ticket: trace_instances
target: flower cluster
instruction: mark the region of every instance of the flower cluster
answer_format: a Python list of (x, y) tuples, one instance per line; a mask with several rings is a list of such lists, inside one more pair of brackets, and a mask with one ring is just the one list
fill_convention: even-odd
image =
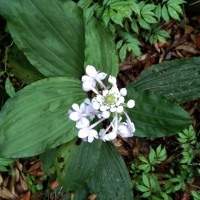
[[(103, 81), (108, 75), (102, 72), (98, 72), (93, 66), (89, 65), (86, 68), (86, 75), (82, 76), (82, 86), (83, 90), (87, 92), (92, 91), (95, 95), (91, 100), (87, 98), (80, 106), (75, 103), (72, 106), (73, 110), (69, 110), (69, 118), (76, 122), (76, 127), (79, 131), (78, 132), (78, 137), (83, 139), (85, 141), (92, 142), (95, 138), (100, 139), (104, 141), (108, 141), (113, 140), (119, 135), (125, 138), (128, 137), (132, 137), (135, 131), (135, 127), (133, 123), (129, 117), (125, 109), (128, 108), (132, 108), (136, 105), (134, 100), (130, 100), (125, 104), (125, 97), (127, 94), (126, 88), (118, 89), (116, 82), (116, 78), (112, 76), (109, 76), (108, 81), (111, 85), (109, 88), (104, 85)], [(108, 125), (104, 124), (105, 128), (100, 129), (99, 134), (94, 128), (105, 120), (110, 123)], [(123, 122), (122, 121), (123, 114), (125, 117), (127, 121)], [(89, 123), (94, 122), (93, 125)]]

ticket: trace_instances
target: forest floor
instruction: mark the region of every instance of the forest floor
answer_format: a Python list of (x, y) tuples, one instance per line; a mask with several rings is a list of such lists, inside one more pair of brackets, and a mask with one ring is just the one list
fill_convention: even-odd
[[(182, 22), (170, 21), (164, 29), (170, 33), (171, 37), (167, 39), (167, 43), (165, 44), (159, 42), (152, 46), (149, 44), (142, 41), (142, 54), (139, 58), (135, 58), (132, 54), (128, 55), (125, 61), (119, 64), (119, 68), (118, 83), (120, 86), (124, 86), (140, 75), (142, 71), (154, 64), (160, 63), (166, 60), (171, 60), (175, 59), (188, 58), (196, 56), (200, 56), (200, 16), (191, 18), (186, 17)], [(16, 160), (14, 166), (7, 172), (0, 172), (0, 185), (2, 189), (0, 192), (0, 199), (12, 199), (13, 193), (17, 199), (24, 200), (35, 200), (44, 199), (45, 191), (50, 193), (49, 199), (58, 200), (59, 198), (52, 189), (56, 188), (57, 184), (42, 172), (40, 166), (40, 161), (37, 156), (33, 158)], [(167, 149), (168, 159), (161, 165), (157, 167), (155, 173), (162, 172), (164, 167), (175, 159), (177, 154), (177, 135), (156, 139), (148, 138), (138, 138), (134, 137), (130, 139), (123, 139), (119, 138), (113, 142), (124, 159), (129, 169), (131, 168), (131, 163), (140, 155), (148, 156), (150, 150), (150, 146), (155, 149), (160, 143)], [(197, 141), (200, 142), (200, 98), (194, 101), (185, 103), (181, 106), (191, 114), (193, 121), (193, 125), (197, 134)], [(0, 106), (2, 107), (8, 96), (4, 88), (6, 76), (0, 76)], [(174, 194), (174, 200), (179, 199), (183, 200), (190, 199), (188, 191), (192, 188), (188, 188), (184, 191)], [(5, 53), (5, 43), (1, 42), (0, 45), (0, 71), (4, 69), (3, 61)], [(10, 80), (17, 91), (19, 89), (24, 85), (14, 76)], [(193, 186), (196, 189), (200, 191), (200, 177), (194, 177)], [(1, 23), (1, 28), (5, 25)], [(200, 154), (198, 160), (200, 162)]]

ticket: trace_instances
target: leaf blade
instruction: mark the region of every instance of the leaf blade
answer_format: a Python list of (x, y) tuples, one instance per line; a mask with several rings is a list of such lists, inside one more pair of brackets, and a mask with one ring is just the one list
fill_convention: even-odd
[[(44, 75), (48, 77), (51, 76), (63, 76), (65, 75), (80, 78), (81, 74), (83, 74), (83, 66), (82, 68), (84, 61), (84, 27), (82, 11), (76, 4), (71, 1), (66, 0), (62, 1), (61, 0), (57, 1), (50, 0), (47, 6), (46, 1), (32, 0), (27, 1), (25, 0), (18, 1), (10, 0), (3, 0), (1, 3), (0, 12), (7, 21), (9, 30), (13, 38), (19, 49), (23, 51), (33, 66)], [(38, 20), (31, 20), (36, 18)], [(62, 31), (64, 30), (71, 30), (69, 31)]]
[(129, 111), (129, 115), (136, 127), (135, 136), (142, 137), (162, 137), (168, 135), (174, 134), (182, 130), (187, 127), (191, 124), (191, 119), (186, 111), (176, 104), (169, 101), (162, 96), (154, 92), (150, 91), (139, 91), (135, 90), (129, 85), (128, 90), (127, 99), (134, 99), (136, 103), (135, 107)]
[(85, 60), (85, 66), (90, 65), (92, 65), (97, 69), (102, 72), (104, 72), (108, 74), (113, 76), (117, 76), (118, 70), (118, 60), (116, 52), (116, 50), (113, 38), (111, 34), (111, 33), (106, 30), (104, 25), (93, 18), (93, 19), (86, 24), (86, 39)]
[(97, 199), (108, 199), (123, 200), (121, 199), (131, 200), (133, 199), (132, 188), (132, 186), (128, 172), (124, 162), (122, 158), (118, 153), (113, 144), (109, 142), (107, 142), (102, 144), (102, 149), (97, 167), (92, 177), (88, 180), (87, 184), (90, 190), (90, 193), (95, 194), (97, 194)]
[(16, 93), (14, 97), (6, 102), (0, 113), (0, 124), (1, 128), (0, 133), (0, 155), (3, 157), (25, 157), (39, 154), (49, 149), (71, 140), (78, 134), (72, 121), (68, 120), (68, 111), (74, 102), (81, 103), (87, 95), (82, 90), (80, 81), (72, 78), (60, 77), (52, 77), (35, 82)]
[(163, 95), (168, 99), (175, 102), (179, 103), (183, 103), (189, 101), (194, 100), (200, 96), (200, 85), (199, 80), (200, 76), (199, 71), (200, 73), (199, 61), (200, 63), (200, 58), (196, 57), (192, 57), (194, 58), (176, 60), (172, 61), (167, 61), (160, 64), (151, 66), (149, 69), (143, 71), (141, 75), (135, 81), (130, 84), (134, 89), (151, 90), (157, 92)]

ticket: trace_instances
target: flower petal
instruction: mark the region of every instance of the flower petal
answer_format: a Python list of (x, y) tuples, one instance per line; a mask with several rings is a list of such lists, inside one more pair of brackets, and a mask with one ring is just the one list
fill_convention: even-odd
[(97, 75), (97, 71), (93, 66), (89, 65), (86, 67), (86, 74), (90, 76), (91, 77), (95, 77)]
[(135, 105), (135, 101), (133, 100), (129, 100), (127, 103), (127, 107), (129, 108), (133, 108)]
[(73, 121), (78, 121), (80, 118), (80, 113), (78, 112), (72, 112), (69, 116), (69, 118)]
[(126, 88), (122, 88), (120, 89), (120, 93), (122, 96), (126, 96), (127, 94), (127, 89)]
[(89, 133), (89, 129), (87, 128), (82, 128), (84, 129), (80, 129), (78, 133), (78, 137), (80, 138), (84, 138), (88, 137)]
[(87, 128), (89, 127), (90, 123), (88, 119), (84, 117), (80, 119), (76, 124), (76, 128), (80, 129)]
[(75, 103), (73, 105), (72, 103), (72, 108), (76, 111), (78, 112), (79, 110), (79, 105)]
[(96, 138), (98, 139), (98, 134), (96, 130), (92, 129), (91, 129), (88, 136), (88, 142), (92, 143), (91, 142), (95, 139), (93, 138)]
[(104, 80), (106, 78), (107, 74), (103, 72), (97, 74), (97, 78), (100, 80)]

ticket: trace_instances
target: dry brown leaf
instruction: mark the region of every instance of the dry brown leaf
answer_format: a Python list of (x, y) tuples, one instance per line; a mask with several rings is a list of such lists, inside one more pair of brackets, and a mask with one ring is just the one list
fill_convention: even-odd
[(0, 189), (0, 197), (6, 199), (13, 199), (15, 197), (12, 193), (11, 191), (4, 187), (3, 187), (1, 188)]
[(21, 178), (20, 179), (20, 183), (24, 191), (28, 190), (28, 185), (27, 185), (26, 181)]
[(127, 64), (120, 64), (120, 71), (123, 71), (131, 69), (133, 67), (130, 63), (129, 65)]
[(0, 173), (0, 186), (3, 182), (3, 179)]
[(15, 170), (15, 178), (17, 183), (19, 181), (20, 173), (18, 169), (16, 167)]
[(28, 192), (21, 197), (20, 200), (30, 200), (30, 199), (31, 194), (29, 190)]
[(88, 196), (88, 200), (95, 200), (97, 196), (96, 194), (92, 194)]
[(196, 44), (199, 49), (200, 49), (200, 35), (198, 36), (197, 36), (196, 40)]
[(195, 29), (191, 26), (187, 25), (185, 25), (185, 33), (186, 35), (190, 35)]
[(200, 52), (193, 47), (188, 45), (180, 45), (176, 47), (176, 50), (183, 50), (187, 52), (189, 52), (195, 54), (200, 53)]
[(40, 162), (39, 161), (35, 163), (28, 169), (29, 174), (30, 173), (34, 171), (39, 170), (40, 170)]
[(23, 167), (23, 166), (18, 159), (17, 161), (16, 159), (16, 164), (18, 169), (20, 170), (18, 171), (22, 171)]
[(4, 176), (3, 184), (1, 184), (5, 187), (7, 187), (9, 180), (9, 175), (5, 177)]

